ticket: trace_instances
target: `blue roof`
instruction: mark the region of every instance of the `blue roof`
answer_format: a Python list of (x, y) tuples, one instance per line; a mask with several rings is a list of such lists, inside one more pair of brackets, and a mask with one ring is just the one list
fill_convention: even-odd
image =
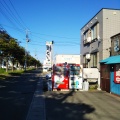
[(120, 63), (120, 55), (116, 56), (112, 56), (107, 58), (100, 61), (100, 63), (111, 64), (115, 64)]

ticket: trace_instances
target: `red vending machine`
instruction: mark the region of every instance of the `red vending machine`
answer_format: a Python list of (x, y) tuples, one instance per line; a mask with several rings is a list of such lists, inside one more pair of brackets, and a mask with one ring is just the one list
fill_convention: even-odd
[(53, 91), (56, 90), (68, 90), (69, 88), (69, 74), (68, 65), (64, 63), (59, 63), (61, 64), (57, 64), (53, 65), (53, 69), (52, 80), (52, 87)]

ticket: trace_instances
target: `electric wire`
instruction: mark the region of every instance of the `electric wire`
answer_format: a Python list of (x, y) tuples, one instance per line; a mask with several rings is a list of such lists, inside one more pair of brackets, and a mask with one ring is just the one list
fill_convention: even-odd
[[(16, 27), (17, 28), (19, 27), (17, 26), (16, 25), (16, 24), (12, 22), (12, 21), (10, 17), (6, 14), (7, 13), (3, 11), (2, 7), (0, 7), (1, 12), (6, 19), (7, 17), (7, 20), (11, 23), (13, 24), (12, 25)], [(7, 12), (11, 15), (11, 14), (8, 10), (3, 4), (0, 0), (1, 5), (5, 8), (3, 9), (6, 9)], [(13, 17), (12, 19), (14, 20)]]
[(60, 36), (50, 35), (41, 33), (31, 32), (34, 34), (38, 34), (46, 36), (55, 37), (59, 38), (72, 39), (80, 39), (78, 38), (74, 38), (70, 37)]
[(13, 4), (11, 1), (12, 0), (9, 0), (10, 3), (17, 15), (26, 28), (27, 29), (28, 28), (29, 29), (24, 22), (18, 13)]
[(23, 30), (19, 28), (14, 27), (3, 24), (0, 24), (1, 26), (5, 26), (9, 28), (17, 31), (22, 33), (23, 35)]
[[(4, 4), (2, 4), (3, 6), (9, 14), (14, 21), (20, 26), (23, 28), (24, 31), (25, 28), (19, 21), (11, 9), (5, 1), (6, 0), (3, 0)], [(5, 6), (6, 4), (6, 8)]]
[(14, 26), (15, 26), (16, 29), (18, 29), (14, 23), (12, 21), (4, 12), (1, 8), (0, 6), (0, 11), (5, 18)]
[[(79, 45), (79, 42), (75, 42), (71, 41), (67, 42), (69, 41), (59, 41), (61, 42), (55, 41), (55, 45), (59, 46), (57, 45), (62, 46), (69, 46)], [(43, 43), (43, 41), (39, 41), (35, 40), (32, 39), (32, 42), (36, 42), (37, 44), (36, 45), (39, 43)], [(44, 38), (43, 38), (33, 35), (34, 36), (43, 40), (47, 40)], [(6, 27), (10, 27), (10, 28), (18, 30), (18, 29), (8, 26)], [(20, 28), (21, 32), (23, 31), (21, 30)], [(23, 41), (23, 43), (24, 43), (24, 42)], [(35, 44), (34, 43), (34, 45), (35, 45)], [(73, 44), (74, 44), (75, 45), (73, 45)]]
[[(67, 47), (67, 46), (76, 46), (76, 45), (79, 45), (79, 43), (76, 42), (71, 42), (66, 40), (72, 40), (73, 39), (74, 41), (77, 39), (78, 40), (79, 38), (71, 38), (71, 37), (65, 37), (65, 36), (55, 36), (55, 35), (42, 34), (42, 33), (31, 32), (31, 35), (36, 37), (42, 39), (42, 40), (47, 40), (45, 38), (41, 38), (41, 37), (35, 36), (36, 34), (42, 35), (46, 37), (47, 36), (47, 37), (56, 37), (56, 38), (66, 39), (63, 41), (58, 42), (58, 41), (55, 41), (55, 44), (56, 46), (59, 46), (59, 47), (62, 46), (63, 48), (64, 46)], [(38, 44), (40, 42), (36, 41), (37, 44), (29, 43), (29, 45), (35, 45), (36, 46), (36, 45), (39, 45), (39, 46), (45, 46), (45, 45), (40, 45)], [(9, 0), (11, 4), (13, 6), (11, 1)], [(19, 31), (20, 29), (17, 29), (15, 28), (17, 30)], [(17, 10), (14, 9), (15, 11)], [(20, 23), (18, 23), (20, 25)], [(14, 7), (13, 7), (14, 8)], [(17, 12), (16, 13), (17, 13)], [(16, 18), (15, 18), (16, 19)], [(16, 20), (15, 20), (16, 21)]]

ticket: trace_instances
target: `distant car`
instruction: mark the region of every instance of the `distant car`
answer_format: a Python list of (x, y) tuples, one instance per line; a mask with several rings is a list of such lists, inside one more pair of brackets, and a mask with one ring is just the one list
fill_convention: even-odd
[(51, 79), (51, 73), (47, 73), (49, 74), (46, 74), (46, 79)]

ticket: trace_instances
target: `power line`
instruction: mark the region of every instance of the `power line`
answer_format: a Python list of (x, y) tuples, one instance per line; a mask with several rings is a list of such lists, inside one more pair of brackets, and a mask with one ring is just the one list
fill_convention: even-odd
[[(66, 39), (66, 40), (64, 40), (64, 42), (71, 42), (72, 43), (80, 44), (76, 42), (68, 41), (67, 40), (72, 40), (72, 39), (74, 40), (74, 39), (80, 39), (80, 38), (70, 38), (70, 37), (64, 37), (62, 36), (60, 37), (60, 36), (53, 36), (53, 35), (41, 34), (39, 33), (41, 35), (44, 35), (44, 36), (53, 36), (53, 37), (58, 37), (58, 38)], [(42, 38), (34, 34), (35, 33), (30, 31), (32, 37), (33, 36), (42, 40), (46, 40), (46, 38)], [(11, 26), (5, 25), (4, 26), (6, 26), (13, 29), (12, 29), (19, 30), (22, 32), (22, 29), (19, 29), (18, 28), (16, 29), (16, 28), (12, 27)], [(58, 42), (58, 41), (55, 41), (55, 43)], [(33, 41), (36, 42), (36, 40)], [(59, 42), (62, 42), (62, 41), (59, 41)], [(39, 41), (42, 42), (42, 41)], [(3, 24), (2, 24), (3, 25)], [(38, 34), (38, 33), (37, 33)], [(76, 40), (75, 40), (76, 41)]]
[[(0, 1), (0, 2), (2, 6), (6, 11), (8, 14), (7, 16), (6, 13), (2, 10), (2, 7), (1, 9), (3, 16), (4, 16), (8, 19), (16, 26), (12, 21), (15, 20), (13, 21), (17, 21), (12, 17), (14, 15), (9, 12), (11, 11), (7, 9), (10, 7), (6, 6), (8, 7), (6, 8), (4, 4)], [(11, 16), (9, 17), (8, 16), (9, 14)], [(11, 17), (13, 20), (11, 20), (10, 17)]]
[(4, 4), (1, 2), (0, 2), (2, 5), (4, 9), (5, 9), (8, 14), (8, 16), (9, 14), (11, 18), (20, 26), (24, 29), (26, 28), (20, 23), (22, 22), (19, 22), (19, 21), (11, 9), (5, 1), (6, 0), (3, 0)]
[(17, 15), (22, 22), (26, 28), (28, 28), (18, 13), (13, 4), (11, 1), (12, 0), (9, 0), (10, 3)]
[[(15, 27), (9, 27), (16, 30), (22, 33), (24, 32), (25, 33), (26, 26), (19, 15), (15, 8), (10, 0), (9, 1), (10, 5), (9, 6), (5, 1), (5, 0), (1, 1), (0, 0), (0, 4), (3, 6), (1, 8), (0, 6), (0, 11), (4, 17), (5, 17), (8, 22), (9, 20), (9, 24), (10, 23)], [(10, 4), (11, 5), (13, 9), (11, 9)], [(15, 12), (17, 15), (17, 16), (14, 14)]]
[(5, 26), (18, 31), (19, 32), (23, 33), (23, 30), (18, 28), (9, 26), (4, 24), (0, 24), (1, 26)]
[(40, 33), (32, 32), (33, 34), (37, 34), (47, 36), (60, 38), (71, 39), (80, 39), (78, 38), (74, 38), (70, 37), (60, 36), (51, 35)]
[(0, 11), (5, 18), (14, 26), (16, 27), (14, 28), (18, 28), (16, 26), (12, 21), (4, 12), (0, 7)]

